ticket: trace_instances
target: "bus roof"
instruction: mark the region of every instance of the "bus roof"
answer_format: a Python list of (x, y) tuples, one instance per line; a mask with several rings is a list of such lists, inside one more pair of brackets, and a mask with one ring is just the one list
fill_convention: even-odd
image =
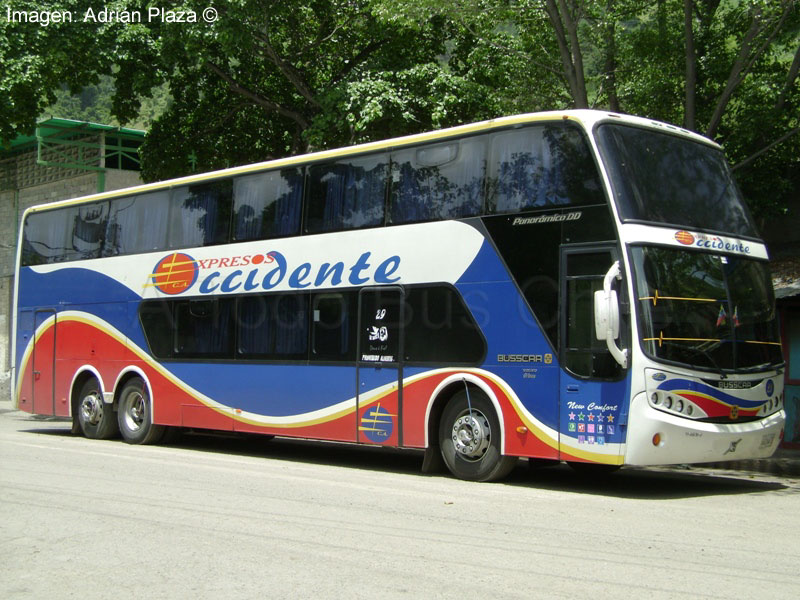
[(543, 121), (570, 120), (579, 123), (589, 130), (600, 122), (618, 122), (667, 132), (720, 148), (718, 144), (705, 137), (677, 126), (645, 118), (597, 110), (578, 110), (550, 111), (509, 116), (427, 132), (339, 148), (292, 156), (165, 180), (128, 188), (124, 188), (81, 197), (33, 206), (26, 210), (25, 214), (53, 209), (65, 206), (166, 189), (179, 186), (272, 169), (278, 169), (376, 151), (386, 150), (465, 135), (476, 134), (490, 130)]

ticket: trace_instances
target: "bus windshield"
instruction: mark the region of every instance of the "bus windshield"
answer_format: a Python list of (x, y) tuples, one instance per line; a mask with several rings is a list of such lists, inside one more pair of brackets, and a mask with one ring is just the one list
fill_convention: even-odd
[(631, 248), (636, 278), (640, 331), (643, 348), (651, 357), (707, 370), (722, 371), (737, 369), (761, 369), (781, 363), (781, 349), (770, 277), (766, 263), (748, 258), (710, 254), (669, 248), (640, 246)]
[(714, 147), (678, 136), (637, 127), (603, 123), (597, 130), (597, 136), (612, 184), (621, 219), (673, 225), (679, 228), (714, 231), (749, 237), (757, 237), (757, 233), (743, 199), (734, 181), (721, 151)]

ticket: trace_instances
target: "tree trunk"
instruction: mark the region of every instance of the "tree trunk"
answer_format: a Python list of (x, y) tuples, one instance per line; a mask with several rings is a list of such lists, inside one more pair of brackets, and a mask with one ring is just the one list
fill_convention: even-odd
[(573, 102), (575, 108), (589, 108), (584, 73), (582, 55), (578, 41), (577, 30), (577, 18), (572, 18), (565, 2), (569, 1), (572, 7), (576, 7), (575, 0), (558, 0), (558, 6), (555, 0), (546, 0), (545, 8), (551, 23), (554, 29), (561, 56), (564, 75), (567, 81)]
[(614, 4), (614, 0), (607, 0), (606, 11), (606, 15), (608, 22), (605, 32), (606, 42), (604, 70), (605, 78), (604, 84), (607, 91), (609, 109), (614, 112), (620, 112), (620, 108), (619, 99), (617, 94), (616, 73), (617, 66), (616, 55), (616, 42), (615, 38), (616, 32), (616, 20), (608, 17), (612, 14)]
[[(752, 19), (751, 24), (741, 43), (738, 55), (732, 67), (725, 87), (717, 102), (706, 132), (706, 136), (714, 138), (728, 104), (734, 92), (749, 73), (756, 61), (766, 52), (788, 17), (793, 7), (793, 3), (789, 0), (782, 0), (782, 13), (772, 26), (764, 20), (761, 7), (756, 6), (752, 8)], [(754, 43), (759, 35), (763, 33), (769, 26), (771, 30), (759, 47), (753, 48)]]
[(696, 130), (696, 88), (697, 84), (696, 55), (693, 26), (693, 0), (684, 0), (684, 31), (686, 40), (685, 57), (685, 95), (684, 118), (684, 127), (692, 131)]

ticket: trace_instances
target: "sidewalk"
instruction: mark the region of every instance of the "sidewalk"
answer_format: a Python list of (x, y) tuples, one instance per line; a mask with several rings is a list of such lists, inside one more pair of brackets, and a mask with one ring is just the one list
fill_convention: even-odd
[(727, 461), (697, 465), (709, 468), (745, 471), (776, 475), (784, 477), (800, 478), (800, 448), (794, 447), (779, 447), (771, 458), (759, 459), (750, 459), (735, 461)]

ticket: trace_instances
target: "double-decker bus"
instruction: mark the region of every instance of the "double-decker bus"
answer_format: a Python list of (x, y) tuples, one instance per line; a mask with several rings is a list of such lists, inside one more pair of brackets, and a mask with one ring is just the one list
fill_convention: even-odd
[(780, 442), (784, 426), (782, 356), (766, 253), (718, 145), (696, 134), (651, 120), (593, 111), (569, 111), (514, 116), (428, 133), (240, 167), (35, 207), (25, 211), (17, 257), (12, 346), (16, 404), (24, 412), (72, 417), (75, 429), (91, 439), (120, 436), (129, 443), (154, 443), (171, 426), (425, 449), (425, 467), (443, 463), (457, 478), (492, 481), (506, 475), (519, 457), (607, 467), (716, 461), (769, 456)]

